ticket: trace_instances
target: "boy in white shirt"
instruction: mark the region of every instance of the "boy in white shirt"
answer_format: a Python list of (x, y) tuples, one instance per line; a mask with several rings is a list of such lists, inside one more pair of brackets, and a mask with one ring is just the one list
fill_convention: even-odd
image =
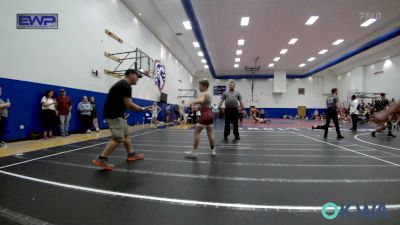
[(157, 123), (158, 114), (161, 110), (161, 109), (157, 104), (157, 102), (153, 102), (153, 105), (151, 106), (152, 116), (151, 128), (157, 128), (158, 124)]
[(351, 117), (352, 121), (352, 126), (351, 130), (354, 132), (357, 131), (358, 118), (359, 114), (359, 103), (355, 95), (352, 95), (351, 99), (350, 112)]

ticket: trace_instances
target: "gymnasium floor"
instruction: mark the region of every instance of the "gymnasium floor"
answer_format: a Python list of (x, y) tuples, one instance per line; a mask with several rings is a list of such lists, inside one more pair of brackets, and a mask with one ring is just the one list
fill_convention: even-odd
[[(131, 163), (125, 161), (126, 154), (122, 146), (108, 159), (117, 166), (113, 171), (105, 172), (94, 167), (90, 162), (102, 149), (110, 137), (105, 137), (31, 152), (18, 156), (0, 157), (0, 225), (17, 224), (112, 224), (116, 225), (135, 224), (241, 224), (245, 225), (260, 224), (300, 225), (329, 224), (400, 224), (400, 137), (392, 139), (380, 134), (374, 140), (369, 134), (369, 128), (361, 129), (356, 135), (346, 129), (345, 124), (342, 129), (345, 139), (337, 142), (335, 131), (331, 131), (327, 140), (322, 139), (322, 131), (309, 129), (297, 124), (299, 128), (289, 127), (282, 122), (273, 121), (272, 125), (254, 124), (246, 120), (241, 129), (241, 140), (237, 143), (232, 142), (232, 134), (228, 143), (222, 142), (223, 122), (216, 123), (217, 157), (211, 158), (208, 154), (207, 138), (203, 132), (199, 149), (201, 153), (197, 160), (185, 159), (183, 152), (192, 147), (193, 129), (149, 129), (137, 130), (132, 133), (133, 145), (138, 152), (145, 154), (145, 160)], [(358, 217), (329, 220), (322, 217), (321, 208), (326, 202), (343, 203), (384, 203), (389, 213), (386, 218), (368, 219)]]

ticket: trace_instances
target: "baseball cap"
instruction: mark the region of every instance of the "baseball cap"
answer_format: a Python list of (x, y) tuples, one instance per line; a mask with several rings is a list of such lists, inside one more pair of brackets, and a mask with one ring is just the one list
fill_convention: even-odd
[(143, 76), (140, 72), (134, 69), (129, 69), (125, 71), (125, 76), (127, 76), (131, 74), (137, 74), (138, 78), (142, 78)]

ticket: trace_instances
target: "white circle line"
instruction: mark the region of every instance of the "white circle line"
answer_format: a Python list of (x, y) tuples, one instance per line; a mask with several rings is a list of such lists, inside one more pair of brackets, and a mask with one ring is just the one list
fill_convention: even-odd
[[(322, 210), (322, 206), (304, 206), (282, 205), (257, 205), (253, 204), (231, 203), (213, 202), (172, 198), (160, 197), (119, 192), (100, 189), (81, 186), (68, 184), (41, 179), (18, 174), (0, 170), (0, 173), (22, 179), (69, 189), (111, 196), (115, 196), (143, 200), (154, 201), (171, 204), (177, 205), (192, 206), (213, 207), (218, 208), (226, 208), (239, 210), (254, 211), (275, 211), (298, 212), (319, 212)], [(400, 209), (400, 204), (391, 204), (385, 206), (387, 210), (396, 210)], [(354, 206), (349, 210), (355, 210)]]
[(355, 139), (361, 142), (362, 142), (373, 145), (378, 146), (385, 148), (394, 150), (399, 151), (400, 151), (400, 149), (398, 148), (396, 148), (388, 146), (377, 144), (366, 141), (359, 138), (358, 137), (358, 136), (363, 135), (369, 134), (370, 133), (366, 133), (362, 134), (358, 134), (354, 136)]

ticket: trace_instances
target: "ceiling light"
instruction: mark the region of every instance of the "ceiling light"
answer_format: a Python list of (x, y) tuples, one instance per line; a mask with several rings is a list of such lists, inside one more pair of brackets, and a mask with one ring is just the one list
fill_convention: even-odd
[(240, 58), (235, 58), (235, 62), (240, 62)]
[(208, 65), (204, 65), (204, 68), (207, 69), (210, 67)]
[(196, 53), (201, 57), (205, 56), (204, 55), (203, 52), (200, 51)]
[(242, 54), (242, 50), (236, 50), (236, 55), (241, 55)]
[(247, 17), (242, 17), (241, 20), (241, 26), (248, 26), (249, 22), (249, 19), (251, 18)]
[(239, 64), (234, 64), (234, 68), (238, 68), (239, 66)]
[(276, 57), (272, 60), (276, 62), (280, 60), (280, 57)]
[(340, 39), (336, 40), (336, 41), (331, 44), (333, 45), (337, 45), (341, 44), (344, 40), (345, 39)]
[(373, 18), (371, 18), (367, 20), (360, 25), (362, 27), (366, 27), (377, 21), (377, 19)]
[(305, 25), (310, 25), (314, 24), (319, 17), (320, 16), (312, 16), (306, 21)]
[(244, 45), (244, 41), (246, 40), (243, 39), (239, 39), (238, 41), (238, 45)]
[(280, 52), (280, 54), (284, 54), (289, 50), (287, 49), (282, 49)]
[(300, 67), (304, 67), (306, 64), (303, 63), (298, 66)]
[(288, 44), (291, 45), (295, 44), (298, 40), (297, 38), (294, 38), (290, 39), (290, 40)]
[(143, 13), (138, 13), (139, 16), (143, 15), (141, 14)]
[(315, 60), (317, 58), (314, 57), (309, 58), (307, 61), (309, 61), (310, 62)]
[(268, 66), (269, 68), (270, 66), (270, 68), (274, 66), (274, 63), (270, 63)]
[(198, 48), (199, 47), (200, 47), (199, 43), (197, 42), (193, 42), (194, 47)]
[(392, 62), (390, 59), (386, 59), (383, 66), (384, 68), (391, 67), (393, 63)]
[(321, 55), (326, 53), (327, 52), (329, 51), (326, 49), (324, 49), (319, 52), (317, 53)]
[(202, 64), (203, 63), (207, 63), (208, 62), (204, 59), (201, 59)]
[(189, 30), (192, 29), (190, 21), (183, 21), (183, 26), (184, 24), (185, 29)]

